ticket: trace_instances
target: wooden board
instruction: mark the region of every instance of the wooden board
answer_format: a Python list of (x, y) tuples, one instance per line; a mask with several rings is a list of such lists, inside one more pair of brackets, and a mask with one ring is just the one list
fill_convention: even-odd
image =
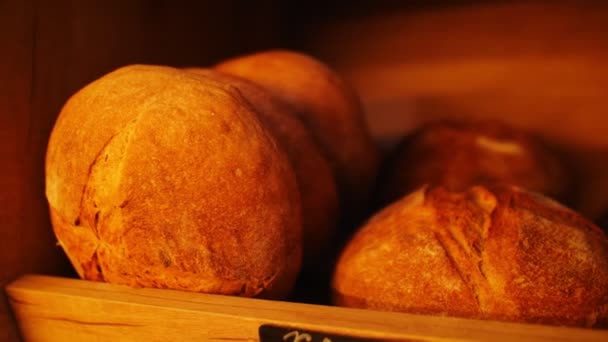
[[(63, 278), (34, 275), (27, 275), (10, 284), (7, 289), (10, 302), (18, 319), (23, 337), (28, 341), (88, 341), (93, 340), (118, 341), (254, 341), (259, 339), (259, 330), (261, 325), (285, 327), (284, 334), (298, 330), (301, 342), (306, 340), (304, 333), (315, 331), (331, 337), (342, 336), (388, 340), (425, 341), (474, 341), (487, 340), (496, 341), (608, 341), (608, 331), (507, 323), (393, 313), (214, 295), (200, 294), (158, 289), (135, 289), (116, 285)], [(284, 340), (295, 341), (294, 334)]]

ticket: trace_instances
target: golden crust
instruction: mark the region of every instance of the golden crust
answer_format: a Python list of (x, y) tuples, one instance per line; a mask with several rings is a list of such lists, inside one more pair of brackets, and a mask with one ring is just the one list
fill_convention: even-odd
[(381, 189), (380, 202), (388, 203), (425, 184), (441, 185), (456, 191), (461, 191), (473, 185), (500, 182), (515, 185), (556, 198), (563, 199), (568, 195), (569, 180), (565, 168), (549, 149), (531, 136), (495, 122), (455, 122), (443, 121), (430, 124), (422, 128), (406, 139), (394, 152), (385, 170), (386, 174)]
[(328, 253), (331, 241), (334, 236), (338, 215), (338, 197), (334, 177), (330, 166), (308, 131), (289, 108), (260, 87), (250, 81), (209, 69), (193, 68), (186, 70), (236, 87), (249, 102), (260, 116), (262, 123), (266, 125), (285, 149), (292, 164), (297, 178), (302, 201), (304, 254), (302, 259), (306, 265), (317, 266)]
[(340, 305), (419, 313), (548, 324), (585, 326), (604, 325), (608, 322), (608, 239), (599, 229), (579, 215), (545, 197), (513, 187), (501, 186), (486, 187), (476, 186), (461, 192), (452, 192), (442, 187), (420, 189), (383, 210), (371, 219), (353, 238), (342, 253), (335, 272), (333, 286), (336, 304)]
[(284, 296), (292, 287), (301, 262), (301, 222), (300, 201), (294, 172), (285, 153), (259, 121), (255, 112), (236, 90), (230, 86), (168, 67), (135, 65), (118, 69), (82, 89), (66, 103), (56, 123), (49, 142), (46, 163), (46, 190), (56, 236), (80, 275), (85, 278), (135, 286), (170, 288), (181, 290), (250, 296), (261, 295), (276, 297)]
[(280, 99), (293, 107), (310, 130), (327, 155), (335, 173), (342, 201), (346, 210), (362, 208), (375, 182), (378, 160), (377, 151), (367, 127), (359, 101), (352, 90), (327, 66), (308, 56), (289, 51), (273, 50), (240, 57), (225, 61), (216, 66), (217, 70), (253, 81), (271, 92)]

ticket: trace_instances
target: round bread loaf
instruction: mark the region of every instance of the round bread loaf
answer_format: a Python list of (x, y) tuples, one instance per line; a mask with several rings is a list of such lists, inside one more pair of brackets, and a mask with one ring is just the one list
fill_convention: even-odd
[(476, 186), (461, 192), (452, 192), (442, 187), (419, 189), (376, 214), (350, 241), (340, 257), (333, 279), (333, 291), (336, 305), (413, 313), (560, 325), (594, 326), (608, 323), (608, 240), (602, 231), (578, 214), (541, 195), (506, 186), (485, 187)]
[(379, 202), (385, 204), (399, 198), (425, 184), (441, 185), (456, 191), (461, 191), (473, 185), (500, 182), (515, 185), (562, 200), (567, 195), (569, 182), (565, 168), (551, 151), (532, 136), (496, 122), (460, 122), (440, 121), (423, 127), (406, 139), (395, 151), (383, 171), (385, 175), (381, 187)]
[(301, 208), (295, 175), (286, 154), (260, 121), (254, 110), (234, 87), (183, 71), (167, 67), (136, 65), (119, 69), (89, 84), (69, 99), (60, 113), (49, 140), (46, 163), (46, 191), (53, 227), (59, 243), (82, 278), (141, 287), (153, 287), (222, 294), (279, 298), (287, 294), (293, 286), (301, 263)]
[(309, 129), (328, 157), (335, 173), (343, 209), (350, 214), (359, 214), (352, 212), (363, 209), (375, 181), (378, 164), (377, 151), (367, 127), (359, 101), (353, 90), (344, 82), (326, 65), (306, 55), (288, 51), (273, 50), (239, 57), (225, 61), (216, 66), (217, 70), (247, 79), (258, 84), (292, 107)]
[(294, 168), (299, 187), (302, 205), (303, 241), (303, 263), (308, 266), (318, 266), (318, 263), (323, 262), (329, 251), (330, 244), (334, 236), (338, 215), (338, 199), (334, 177), (330, 166), (308, 131), (288, 107), (270, 95), (267, 91), (253, 83), (244, 79), (208, 69), (192, 68), (187, 70), (206, 77), (235, 86), (249, 102), (260, 116), (261, 121), (276, 137), (278, 142), (283, 145)]

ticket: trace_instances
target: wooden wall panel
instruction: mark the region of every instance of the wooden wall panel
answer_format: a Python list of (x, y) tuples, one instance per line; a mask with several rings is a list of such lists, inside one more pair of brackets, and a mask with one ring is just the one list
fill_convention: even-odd
[[(16, 247), (23, 236), (21, 226), (24, 215), (23, 208), (26, 195), (24, 191), (25, 185), (21, 176), (26, 171), (25, 158), (21, 153), (24, 139), (28, 134), (27, 114), (30, 106), (31, 58), (33, 29), (32, 24), (32, 5), (16, 0), (0, 1), (0, 45), (2, 49), (0, 68), (0, 156), (2, 172), (0, 179), (0, 285), (4, 287), (8, 279), (15, 274), (15, 264), (19, 263), (22, 252)], [(5, 341), (16, 340), (17, 336), (5, 297), (0, 296), (0, 340)]]

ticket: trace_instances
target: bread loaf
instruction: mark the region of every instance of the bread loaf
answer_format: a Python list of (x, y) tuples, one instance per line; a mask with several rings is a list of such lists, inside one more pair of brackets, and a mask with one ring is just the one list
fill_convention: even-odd
[(260, 116), (260, 120), (276, 137), (278, 142), (283, 145), (294, 168), (301, 196), (303, 223), (303, 261), (306, 266), (317, 267), (319, 263), (325, 262), (335, 233), (338, 215), (338, 199), (334, 177), (330, 165), (308, 131), (289, 108), (262, 88), (247, 80), (208, 69), (196, 68), (190, 68), (188, 71), (234, 86), (253, 107)]
[(500, 182), (520, 186), (562, 200), (568, 196), (569, 179), (567, 171), (552, 151), (530, 135), (498, 122), (472, 122), (440, 121), (426, 125), (407, 138), (397, 147), (384, 171), (379, 198), (380, 204), (387, 204), (425, 184), (441, 185), (456, 191), (461, 191), (473, 185)]
[(374, 185), (378, 164), (377, 152), (367, 127), (360, 104), (353, 90), (328, 67), (320, 62), (306, 55), (288, 51), (273, 50), (239, 57), (225, 61), (216, 66), (217, 70), (253, 81), (269, 91), (284, 102), (290, 105), (302, 119), (325, 152), (334, 170), (340, 193), (344, 211), (350, 214), (360, 214)]
[(301, 206), (295, 175), (287, 156), (274, 137), (259, 120), (252, 106), (230, 85), (169, 67), (135, 65), (121, 68), (89, 84), (70, 98), (60, 113), (49, 140), (46, 162), (46, 191), (53, 226), (57, 240), (82, 278), (134, 286), (166, 288), (190, 291), (249, 296), (282, 297), (292, 288), (301, 263)]
[(605, 325), (608, 321), (608, 239), (601, 230), (576, 213), (541, 195), (513, 187), (501, 186), (488, 187), (476, 186), (460, 192), (450, 191), (443, 187), (421, 188), (379, 212), (364, 225), (347, 245), (338, 262), (333, 281), (334, 298), (337, 305), (414, 313), (547, 324), (584, 326)]

